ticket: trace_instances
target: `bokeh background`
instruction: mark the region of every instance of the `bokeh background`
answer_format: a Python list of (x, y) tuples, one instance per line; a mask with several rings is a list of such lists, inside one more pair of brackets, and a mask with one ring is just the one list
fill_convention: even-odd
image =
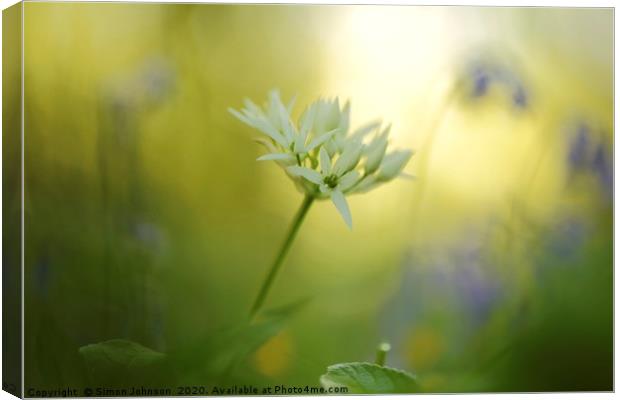
[[(255, 162), (263, 149), (252, 140), (257, 134), (230, 115), (226, 108), (241, 106), (244, 96), (261, 103), (270, 89), (279, 88), (285, 100), (298, 94), (295, 116), (318, 95), (351, 100), (353, 126), (378, 117), (392, 123), (392, 145), (417, 151), (405, 171), (418, 177), (414, 181), (396, 180), (373, 192), (349, 198), (355, 227), (349, 231), (329, 201), (312, 207), (268, 299), (268, 308), (310, 298), (279, 332), (229, 370), (175, 377), (189, 384), (212, 383), (314, 385), (329, 364), (373, 360), (376, 345), (384, 339), (393, 345), (386, 364), (416, 373), (425, 392), (588, 390), (612, 390), (613, 204), (613, 10), (601, 9), (362, 6), (45, 3), (25, 3), (25, 87), (26, 387), (49, 388), (105, 382), (105, 375), (88, 376), (77, 348), (114, 338), (125, 338), (166, 354), (243, 320), (303, 196), (275, 164)], [(211, 355), (189, 353), (182, 356), (197, 364)]]

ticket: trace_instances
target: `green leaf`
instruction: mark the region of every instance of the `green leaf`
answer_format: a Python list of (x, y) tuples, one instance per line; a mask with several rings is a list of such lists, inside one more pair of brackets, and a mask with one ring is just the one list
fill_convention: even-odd
[(355, 362), (332, 365), (328, 367), (327, 373), (320, 377), (321, 384), (324, 388), (337, 387), (348, 387), (349, 393), (358, 394), (375, 394), (398, 393), (412, 393), (420, 391), (416, 378), (408, 372), (371, 363), (365, 362)]
[(279, 333), (285, 324), (308, 301), (304, 299), (282, 307), (264, 312), (259, 320), (254, 323), (245, 321), (233, 326), (209, 333), (199, 340), (188, 343), (177, 349), (171, 349), (170, 354), (172, 364), (176, 372), (185, 379), (190, 378), (202, 379), (209, 378), (216, 379), (220, 382), (225, 379), (229, 379), (233, 369), (249, 355), (272, 337)]
[(150, 349), (132, 341), (120, 339), (114, 339), (96, 344), (92, 344), (81, 347), (79, 350), (87, 363), (92, 367), (118, 368), (119, 367), (142, 367), (163, 361), (165, 355)]
[(117, 384), (126, 383), (131, 384), (133, 379), (140, 383), (157, 377), (163, 369), (166, 358), (165, 354), (153, 350), (131, 341), (122, 339), (115, 339), (80, 347), (79, 352), (84, 360), (90, 376), (100, 383)]

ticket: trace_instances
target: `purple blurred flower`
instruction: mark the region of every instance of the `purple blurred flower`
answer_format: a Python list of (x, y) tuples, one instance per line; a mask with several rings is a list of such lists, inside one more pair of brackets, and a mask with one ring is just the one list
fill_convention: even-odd
[(588, 154), (590, 129), (588, 125), (580, 121), (576, 129), (576, 133), (570, 146), (568, 154), (568, 161), (570, 166), (574, 169), (579, 169), (584, 168), (587, 162)]
[(613, 163), (604, 142), (596, 140), (596, 136), (590, 124), (581, 121), (571, 127), (569, 135), (573, 137), (570, 139), (567, 158), (567, 163), (572, 177), (577, 174), (593, 174), (598, 178), (601, 188), (607, 197), (613, 196)]
[(501, 295), (501, 289), (498, 281), (493, 279), (477, 264), (465, 264), (456, 268), (455, 272), (454, 283), (459, 297), (462, 301), (462, 305), (470, 312), (475, 323), (480, 324), (484, 323), (492, 311), (494, 305)]
[(169, 63), (162, 59), (153, 59), (146, 63), (144, 67), (137, 73), (136, 80), (136, 86), (140, 87), (143, 91), (145, 100), (150, 103), (158, 103), (164, 100), (172, 91), (174, 87), (176, 77), (174, 72)]
[[(400, 286), (392, 297), (385, 305), (380, 315), (381, 336), (394, 346), (392, 363), (397, 366), (406, 367), (405, 361), (400, 354), (402, 343), (414, 327), (429, 325), (438, 320), (452, 321), (455, 326), (459, 326), (458, 337), (451, 338), (456, 346), (464, 345), (463, 339), (468, 335), (462, 335), (468, 330), (475, 331), (487, 322), (493, 311), (502, 299), (504, 291), (500, 280), (493, 274), (484, 252), (484, 238), (480, 235), (468, 233), (464, 238), (450, 246), (441, 248), (425, 254), (408, 252), (403, 259), (402, 276), (399, 280)], [(446, 326), (443, 332), (450, 332), (452, 327)]]
[(134, 238), (138, 241), (142, 243), (146, 246), (155, 249), (159, 249), (165, 245), (165, 234), (161, 231), (157, 225), (147, 222), (142, 221), (136, 223), (131, 226), (131, 233)]
[(472, 97), (481, 97), (487, 93), (491, 77), (488, 70), (485, 68), (479, 66), (474, 68), (471, 74), (472, 84), (473, 84)]
[(505, 91), (511, 100), (511, 104), (516, 108), (521, 109), (527, 108), (529, 104), (529, 95), (523, 80), (511, 69), (503, 65), (479, 61), (470, 65), (466, 74), (466, 81), (469, 81), (471, 99), (478, 99), (487, 95), (494, 84)]
[(581, 219), (575, 218), (566, 218), (557, 223), (549, 236), (549, 249), (551, 253), (562, 258), (574, 258), (584, 243), (587, 237), (587, 227)]
[(105, 94), (105, 98), (109, 105), (116, 113), (133, 112), (137, 109), (159, 105), (165, 101), (170, 95), (175, 87), (176, 75), (169, 62), (162, 58), (153, 58), (145, 61), (143, 65), (132, 71), (119, 79), (116, 79), (110, 83)]
[(522, 109), (527, 108), (528, 104), (528, 100), (527, 93), (522, 85), (519, 84), (519, 85), (514, 88), (512, 96), (512, 101), (515, 106)]
[(608, 196), (613, 195), (613, 163), (608, 157), (604, 147), (602, 144), (599, 144), (595, 153), (594, 159), (592, 162), (592, 167), (596, 174), (599, 179), (601, 185), (603, 189)]

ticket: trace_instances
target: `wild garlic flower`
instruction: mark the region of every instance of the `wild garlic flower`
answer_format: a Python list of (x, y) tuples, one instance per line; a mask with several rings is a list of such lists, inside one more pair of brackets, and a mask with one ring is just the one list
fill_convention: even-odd
[[(322, 144), (337, 133), (338, 125), (326, 131), (319, 130), (331, 125), (331, 115), (325, 115), (325, 110), (316, 106), (309, 107), (299, 120), (299, 129), (292, 121), (290, 115), (296, 99), (292, 99), (285, 108), (280, 98), (279, 92), (274, 90), (269, 93), (269, 101), (264, 111), (250, 100), (245, 98), (245, 108), (240, 111), (229, 109), (231, 113), (243, 122), (267, 135), (268, 139), (260, 138), (256, 140), (267, 147), (269, 153), (259, 157), (257, 161), (277, 161), (282, 165), (290, 165), (299, 164), (308, 158), (310, 152), (316, 149)], [(309, 140), (311, 130), (316, 132), (312, 140)]]
[(373, 121), (349, 133), (350, 111), (349, 101), (341, 109), (338, 99), (318, 99), (307, 107), (295, 125), (291, 117), (294, 100), (284, 106), (278, 92), (274, 90), (269, 95), (269, 99), (263, 110), (250, 100), (245, 99), (245, 108), (239, 111), (230, 108), (231, 113), (243, 122), (265, 134), (268, 138), (257, 139), (270, 152), (256, 159), (260, 161), (269, 160), (276, 161), (306, 195), (316, 199), (331, 199), (347, 225), (352, 228), (352, 219), (345, 195), (366, 192), (400, 175), (414, 152), (407, 150), (398, 150), (387, 152), (390, 126), (382, 129), (381, 121)]

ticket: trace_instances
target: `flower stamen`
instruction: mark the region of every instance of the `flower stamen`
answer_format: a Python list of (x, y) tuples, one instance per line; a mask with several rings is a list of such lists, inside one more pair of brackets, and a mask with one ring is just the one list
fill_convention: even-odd
[(339, 182), (338, 176), (336, 174), (333, 174), (326, 176), (323, 181), (327, 186), (331, 189), (335, 188), (338, 184)]

